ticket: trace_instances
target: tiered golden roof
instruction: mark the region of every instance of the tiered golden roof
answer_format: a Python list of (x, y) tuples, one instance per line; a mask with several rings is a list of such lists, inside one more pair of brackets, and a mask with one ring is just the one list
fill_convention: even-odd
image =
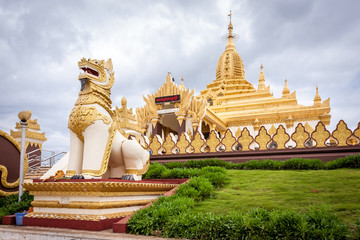
[[(41, 133), (40, 132), (40, 126), (37, 122), (37, 119), (31, 120), (33, 119), (29, 119), (27, 122), (28, 124), (26, 128), (25, 135), (27, 144), (31, 144), (37, 146), (41, 149), (42, 145), (47, 139), (45, 136), (45, 132)], [(10, 130), (10, 135), (15, 138), (18, 142), (20, 142), (21, 136), (21, 127), (20, 123), (16, 122), (16, 127), (17, 131), (14, 131)]]
[[(254, 126), (254, 130), (258, 130), (258, 126), (266, 124), (282, 123), (286, 123), (287, 127), (292, 127), (294, 122), (321, 121), (326, 125), (330, 125), (330, 98), (322, 102), (317, 88), (313, 106), (304, 106), (297, 103), (296, 95), (296, 91), (291, 93), (288, 86), (288, 82), (286, 79), (281, 99), (274, 97), (270, 91), (270, 86), (266, 86), (265, 81), (265, 76), (262, 63), (261, 66), (257, 89), (254, 88), (252, 84), (245, 79), (245, 72), (243, 63), (239, 54), (237, 53), (232, 34), (233, 27), (230, 19), (228, 41), (225, 50), (219, 59), (216, 71), (216, 79), (210, 84), (208, 84), (206, 89), (202, 91), (199, 97), (206, 99), (208, 102), (207, 114), (215, 115), (225, 123), (227, 127), (238, 126)], [(209, 121), (209, 117), (205, 116), (205, 122), (210, 125), (215, 123)], [(217, 125), (220, 125), (219, 120)]]

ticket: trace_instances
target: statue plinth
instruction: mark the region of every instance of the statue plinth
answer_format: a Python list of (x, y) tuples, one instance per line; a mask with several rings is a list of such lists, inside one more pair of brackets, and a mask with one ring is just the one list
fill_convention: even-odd
[(134, 181), (94, 179), (90, 180), (67, 180), (63, 179), (56, 182), (43, 182), (35, 180), (33, 183), (24, 183), (23, 186), (34, 196), (34, 200), (31, 204), (34, 210), (26, 215), (23, 221), (23, 225), (28, 226), (37, 226), (67, 228), (98, 231), (111, 228), (113, 223), (131, 214), (167, 192), (178, 186), (181, 181), (171, 180), (166, 181), (162, 180), (140, 181), (134, 182)]

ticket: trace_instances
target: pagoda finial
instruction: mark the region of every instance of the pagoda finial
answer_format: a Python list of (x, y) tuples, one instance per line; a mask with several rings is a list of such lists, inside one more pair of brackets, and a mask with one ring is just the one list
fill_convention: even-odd
[(181, 80), (181, 85), (180, 85), (184, 90), (185, 88), (184, 83), (184, 79), (182, 75)]
[(261, 91), (265, 90), (265, 77), (263, 71), (263, 64), (261, 64), (260, 69), (261, 71), (259, 75), (259, 81), (258, 90)]
[(290, 91), (288, 87), (287, 80), (288, 79), (285, 79), (285, 83), (284, 88), (282, 92), (282, 97), (285, 97), (289, 95), (290, 93)]
[(231, 18), (232, 14), (230, 9), (230, 13), (227, 15), (230, 17), (230, 21), (228, 27), (229, 34), (228, 37), (228, 42), (226, 46), (226, 50), (231, 49), (235, 49), (235, 45), (233, 41), (233, 35), (232, 30), (233, 32), (233, 26), (231, 22)]
[(317, 85), (316, 88), (316, 92), (314, 100), (314, 105), (318, 105), (317, 106), (321, 105), (321, 98), (319, 94), (318, 87)]

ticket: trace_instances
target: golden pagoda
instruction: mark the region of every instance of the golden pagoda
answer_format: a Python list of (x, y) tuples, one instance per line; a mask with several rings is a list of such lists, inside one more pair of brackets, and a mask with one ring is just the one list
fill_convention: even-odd
[[(288, 134), (292, 134), (298, 123), (302, 123), (308, 132), (313, 132), (318, 122), (322, 121), (326, 127), (330, 124), (330, 98), (322, 102), (317, 86), (313, 106), (305, 106), (298, 104), (296, 97), (296, 91), (290, 92), (286, 79), (281, 97), (276, 99), (270, 91), (270, 86), (266, 86), (264, 68), (261, 63), (257, 89), (252, 83), (245, 79), (245, 71), (243, 62), (234, 44), (233, 27), (230, 14), (230, 22), (228, 26), (228, 39), (225, 50), (218, 60), (216, 71), (216, 79), (201, 91), (200, 95), (192, 97), (193, 90), (190, 94), (185, 94), (185, 89), (183, 78), (180, 86), (174, 83), (169, 73), (164, 84), (156, 93), (144, 98), (146, 105), (137, 109), (137, 120), (141, 126), (141, 133), (150, 136), (159, 135), (162, 140), (166, 138), (167, 134), (178, 135), (183, 132), (191, 134), (198, 130), (206, 139), (212, 130), (222, 135), (229, 128), (237, 137), (246, 126), (252, 136), (257, 135), (260, 127), (264, 126), (268, 133), (273, 135), (278, 127), (282, 124)], [(166, 100), (176, 97), (176, 101)], [(192, 109), (196, 109), (199, 114), (194, 113)], [(156, 99), (165, 101), (157, 103)], [(197, 105), (193, 106), (190, 102)]]
[(263, 65), (261, 64), (257, 90), (250, 82), (245, 79), (245, 71), (242, 59), (236, 50), (233, 38), (233, 27), (230, 13), (230, 22), (228, 28), (229, 34), (225, 50), (218, 60), (216, 71), (216, 79), (203, 90), (198, 98), (206, 99), (208, 103), (205, 117), (204, 117), (201, 130), (205, 135), (210, 130), (214, 129), (223, 132), (225, 126), (235, 132), (246, 127), (254, 136), (261, 126), (265, 126), (266, 130), (275, 129), (281, 124), (288, 129), (288, 133), (291, 133), (300, 122), (307, 126), (309, 131), (315, 129), (316, 124), (321, 121), (326, 125), (330, 125), (330, 98), (322, 102), (317, 87), (313, 106), (304, 106), (297, 103), (296, 95), (296, 91), (290, 92), (287, 81), (285, 83), (281, 98), (274, 97), (270, 91), (270, 86), (266, 86)]

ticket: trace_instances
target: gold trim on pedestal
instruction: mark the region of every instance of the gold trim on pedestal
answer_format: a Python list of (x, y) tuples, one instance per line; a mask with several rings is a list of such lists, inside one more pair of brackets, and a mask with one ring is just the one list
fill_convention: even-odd
[(138, 200), (118, 201), (96, 202), (86, 201), (71, 201), (69, 204), (59, 203), (59, 201), (34, 201), (30, 204), (34, 207), (53, 208), (65, 208), (86, 209), (101, 209), (118, 208), (136, 206), (142, 206), (147, 204), (154, 200), (152, 199), (146, 199), (142, 200)]
[(116, 218), (125, 217), (133, 213), (134, 212), (123, 212), (111, 214), (94, 215), (76, 214), (72, 214), (52, 213), (32, 212), (27, 214), (25, 217), (38, 218), (52, 219), (71, 220), (94, 221), (100, 221), (100, 220)]
[(79, 195), (86, 196), (112, 196), (135, 195), (155, 195), (162, 194), (172, 189), (179, 184), (169, 184), (147, 183), (119, 182), (36, 182), (34, 183), (24, 183), (23, 186), (33, 195), (54, 195), (58, 196), (62, 195), (79, 196)]

